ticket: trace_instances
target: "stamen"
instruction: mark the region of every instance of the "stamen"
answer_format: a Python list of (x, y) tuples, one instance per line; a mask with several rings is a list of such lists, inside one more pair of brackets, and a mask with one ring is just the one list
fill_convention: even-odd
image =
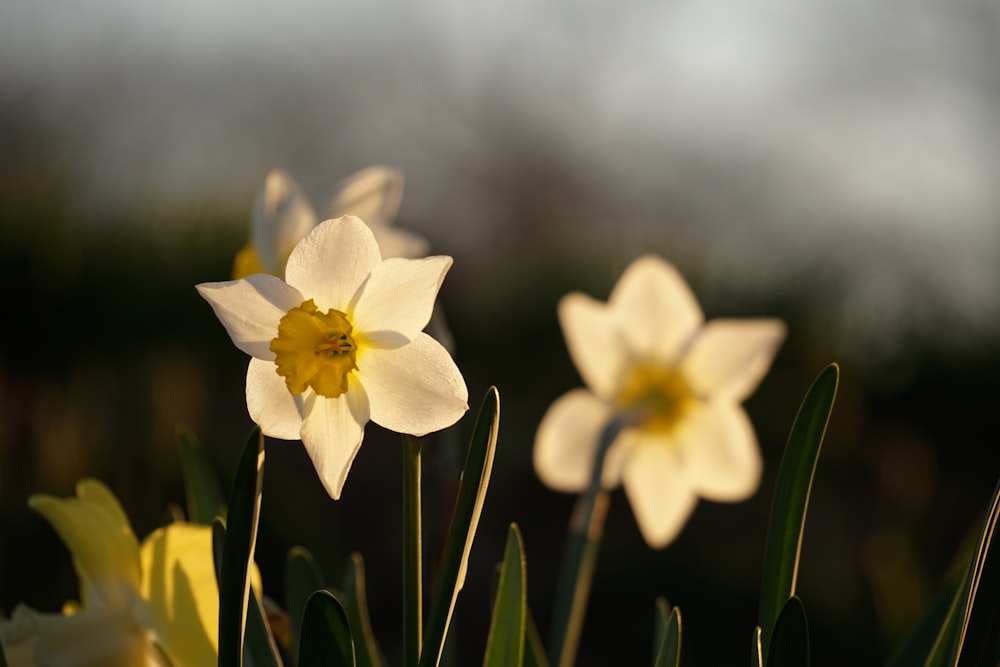
[(353, 329), (345, 313), (332, 308), (324, 313), (319, 311), (312, 299), (291, 310), (279, 321), (278, 336), (271, 341), (270, 349), (276, 356), (277, 373), (284, 378), (289, 391), (294, 395), (301, 395), (307, 388), (311, 388), (319, 395), (330, 398), (338, 397), (348, 390), (350, 373), (357, 368), (356, 359), (357, 345), (352, 336)]
[(630, 417), (630, 421), (639, 428), (668, 432), (674, 429), (694, 403), (695, 397), (683, 375), (677, 370), (643, 362), (630, 368), (623, 379), (616, 400), (616, 408)]

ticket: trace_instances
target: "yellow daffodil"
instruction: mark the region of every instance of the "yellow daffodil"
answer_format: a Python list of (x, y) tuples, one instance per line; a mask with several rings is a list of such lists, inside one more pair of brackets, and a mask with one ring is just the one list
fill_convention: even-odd
[(784, 323), (775, 319), (716, 320), (705, 323), (699, 304), (675, 268), (655, 256), (643, 256), (628, 266), (605, 304), (577, 292), (564, 296), (559, 305), (559, 318), (570, 354), (588, 389), (574, 389), (557, 400), (546, 413), (535, 436), (534, 466), (542, 481), (558, 491), (579, 492), (588, 486), (602, 429), (614, 420), (624, 425), (607, 452), (600, 479), (605, 489), (623, 484), (643, 536), (652, 547), (660, 548), (673, 541), (700, 497), (717, 501), (737, 501), (752, 495), (758, 485), (762, 465), (754, 430), (741, 405), (761, 381), (785, 335)]
[(61, 667), (145, 667), (151, 665), (172, 665), (176, 667), (209, 667), (217, 663), (218, 631), (218, 590), (215, 576), (210, 527), (177, 522), (156, 530), (140, 545), (120, 504), (107, 487), (97, 480), (85, 479), (78, 483), (76, 498), (60, 499), (46, 495), (31, 496), (28, 504), (46, 518), (69, 548), (80, 583), (80, 607), (68, 606), (69, 614), (39, 613), (23, 605), (17, 607), (9, 621), (0, 621), (0, 640), (10, 667), (56, 666)]
[(320, 223), (292, 251), (285, 270), (286, 282), (271, 275), (257, 273), (242, 280), (200, 284), (197, 289), (210, 304), (237, 347), (251, 356), (247, 377), (246, 395), (249, 414), (267, 436), (302, 440), (330, 497), (339, 498), (346, 476), (362, 442), (364, 425), (370, 420), (393, 431), (420, 436), (454, 424), (468, 408), (465, 380), (444, 347), (421, 330), (428, 324), (439, 288), (453, 260), (444, 256), (415, 259), (394, 258), (383, 261), (372, 232), (359, 218), (348, 216)]
[[(238, 254), (234, 263), (233, 277), (237, 279), (261, 272), (283, 277), (286, 262), (294, 246), (317, 225), (318, 217), (309, 201), (293, 178), (284, 170), (271, 170), (255, 198), (251, 220), (250, 242)], [(415, 258), (426, 256), (429, 248), (428, 242), (416, 234), (392, 227), (401, 202), (404, 181), (401, 170), (380, 166), (372, 166), (356, 172), (340, 183), (326, 210), (328, 219), (351, 215), (361, 218), (372, 230), (384, 259), (396, 257)]]

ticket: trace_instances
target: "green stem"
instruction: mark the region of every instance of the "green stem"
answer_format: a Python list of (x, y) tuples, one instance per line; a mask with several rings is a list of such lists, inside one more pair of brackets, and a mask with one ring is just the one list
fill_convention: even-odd
[(408, 667), (418, 666), (421, 651), (422, 623), (422, 545), (421, 522), (421, 455), (422, 441), (418, 438), (403, 434), (404, 450), (403, 491), (403, 607), (404, 635), (403, 639), (404, 663)]
[(603, 429), (595, 456), (589, 487), (578, 498), (570, 523), (568, 541), (556, 595), (549, 644), (550, 662), (554, 667), (567, 667), (573, 664), (577, 651), (609, 502), (609, 495), (602, 487), (601, 478), (607, 451), (625, 424), (615, 419)]

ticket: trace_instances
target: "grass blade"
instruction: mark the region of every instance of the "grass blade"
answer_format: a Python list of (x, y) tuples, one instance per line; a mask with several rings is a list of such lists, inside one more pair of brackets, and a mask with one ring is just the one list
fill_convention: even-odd
[(499, 425), (499, 394), (495, 387), (491, 387), (483, 401), (474, 429), (459, 487), (458, 497), (445, 544), (438, 583), (436, 587), (425, 632), (420, 667), (435, 667), (440, 659), (457, 597), (464, 583), (468, 559), (484, 502), (493, 464)]
[(839, 379), (839, 367), (832, 364), (821, 372), (808, 391), (795, 418), (779, 468), (767, 533), (758, 620), (764, 657), (768, 656), (770, 641), (775, 623), (787, 600), (795, 594), (802, 536), (813, 476), (835, 398)]
[(303, 616), (301, 635), (299, 639), (300, 654), (297, 667), (356, 667), (354, 645), (346, 613), (337, 599), (329, 591), (321, 590), (312, 594), (307, 601)]
[(525, 647), (526, 607), (526, 566), (521, 535), (516, 523), (510, 525), (503, 563), (501, 567), (484, 660), (484, 667), (522, 667)]
[(421, 459), (422, 440), (404, 433), (402, 437), (404, 450), (403, 463), (403, 639), (404, 664), (408, 667), (417, 667), (420, 658), (423, 624), (422, 573)]
[(764, 667), (763, 654), (761, 639), (761, 629), (758, 625), (754, 631), (752, 639), (751, 656), (751, 667)]
[[(965, 578), (965, 570), (959, 575), (954, 576), (936, 598), (907, 638), (900, 644), (891, 660), (887, 663), (887, 667), (909, 667), (913, 665), (925, 665), (925, 667), (935, 667), (943, 664), (947, 654), (938, 650), (945, 632), (952, 620), (958, 607), (958, 599), (961, 584)], [(940, 658), (933, 657), (940, 653)]]

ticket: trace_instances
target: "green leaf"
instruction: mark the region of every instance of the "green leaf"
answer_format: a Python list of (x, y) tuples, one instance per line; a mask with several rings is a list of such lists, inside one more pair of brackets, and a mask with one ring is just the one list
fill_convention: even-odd
[(499, 425), (499, 394), (495, 387), (491, 387), (483, 401), (474, 429), (459, 487), (458, 497), (446, 539), (438, 581), (433, 598), (424, 637), (424, 642), (420, 663), (421, 667), (437, 666), (440, 658), (457, 597), (464, 583), (468, 559), (485, 499), (493, 464)]
[(800, 599), (796, 596), (792, 596), (786, 603), (780, 613), (775, 624), (771, 643), (767, 656), (767, 667), (807, 667), (810, 663), (810, 656), (808, 627), (805, 611)]
[(993, 548), (992, 541), (1000, 516), (1000, 483), (993, 492), (990, 507), (983, 525), (978, 543), (962, 591), (956, 625), (957, 633), (953, 641), (948, 664), (964, 667), (968, 665), (996, 665), (1000, 659), (1000, 554), (1000, 549)]
[(680, 658), (681, 636), (681, 615), (678, 607), (674, 607), (668, 612), (668, 605), (665, 599), (661, 597), (656, 600), (656, 621), (654, 627), (654, 658), (653, 663), (654, 667), (678, 667)]
[(375, 639), (371, 626), (367, 603), (364, 563), (362, 557), (359, 553), (352, 554), (345, 573), (342, 586), (344, 591), (343, 604), (355, 642), (356, 659), (359, 667), (385, 667), (385, 659)]
[(795, 594), (803, 530), (812, 482), (820, 450), (835, 399), (839, 377), (839, 367), (832, 364), (821, 372), (810, 388), (801, 405), (792, 427), (778, 472), (767, 534), (758, 621), (764, 658), (768, 656), (770, 640), (776, 620), (787, 600)]
[[(248, 657), (251, 667), (281, 667), (283, 663), (277, 645), (267, 621), (261, 600), (256, 591), (251, 588), (248, 602), (242, 658), (245, 662)], [(226, 529), (222, 519), (217, 517), (212, 525), (213, 533), (213, 552), (217, 581), (222, 570), (222, 560), (225, 547)]]
[(523, 663), (525, 644), (526, 606), (526, 564), (523, 552), (522, 539), (517, 524), (511, 523), (509, 530), (504, 559), (500, 572), (484, 660), (484, 667), (520, 667)]
[(761, 629), (758, 625), (754, 631), (752, 639), (751, 654), (751, 667), (764, 667), (763, 654), (761, 639)]
[(299, 651), (297, 643), (300, 636), (303, 613), (308, 599), (315, 592), (327, 587), (320, 569), (311, 553), (305, 547), (297, 546), (291, 549), (286, 557), (284, 574), (285, 592), (285, 599), (291, 625), (292, 641), (297, 656)]
[(935, 599), (915, 628), (897, 649), (892, 659), (887, 663), (887, 667), (908, 667), (922, 664), (928, 667), (939, 667), (947, 657), (947, 650), (941, 650), (942, 640), (946, 630), (951, 624), (958, 606), (960, 587), (967, 573), (963, 570), (960, 574), (953, 577)]
[(7, 663), (4, 651), (2, 646), (0, 646), (0, 667), (7, 667)]
[(302, 628), (299, 643), (300, 651), (298, 667), (355, 667), (355, 652), (347, 615), (338, 600), (329, 591), (321, 590), (312, 594), (307, 601), (302, 621)]
[(212, 467), (196, 438), (184, 429), (177, 432), (182, 474), (184, 482), (188, 520), (193, 523), (210, 526), (217, 516), (226, 517), (226, 508), (221, 487)]
[(524, 667), (549, 667), (547, 655), (536, 624), (530, 610), (526, 608), (526, 637), (524, 653)]
[(239, 462), (229, 500), (229, 509), (221, 554), (221, 567), (217, 564), (217, 575), (220, 594), (219, 625), (219, 667), (241, 667), (250, 588), (249, 573), (250, 565), (253, 561), (261, 502), (264, 456), (264, 441), (260, 430), (255, 428), (248, 439)]

